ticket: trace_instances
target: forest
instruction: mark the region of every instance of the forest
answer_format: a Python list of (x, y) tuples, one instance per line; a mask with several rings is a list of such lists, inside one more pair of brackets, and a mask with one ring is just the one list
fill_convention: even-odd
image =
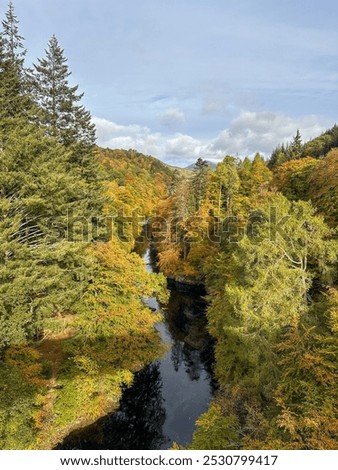
[[(154, 325), (162, 319), (142, 301), (154, 295), (164, 305), (168, 299), (167, 278), (190, 285), (203, 285), (206, 291), (208, 332), (214, 339), (214, 372), (217, 388), (208, 410), (200, 416), (189, 449), (337, 449), (338, 265), (338, 126), (303, 144), (299, 130), (289, 144), (277, 144), (268, 161), (258, 153), (252, 158), (226, 155), (214, 170), (200, 157), (191, 171), (184, 171), (133, 150), (98, 148), (90, 113), (81, 103), (83, 95), (71, 82), (67, 58), (55, 34), (50, 38), (43, 57), (29, 67), (25, 64), (26, 50), (12, 2), (2, 22), (0, 41), (0, 449), (52, 449), (73, 430), (86, 426), (118, 408), (123, 389), (133, 383), (134, 374), (163, 354), (163, 346)], [(145, 223), (158, 257), (159, 273), (149, 273), (134, 247)]]

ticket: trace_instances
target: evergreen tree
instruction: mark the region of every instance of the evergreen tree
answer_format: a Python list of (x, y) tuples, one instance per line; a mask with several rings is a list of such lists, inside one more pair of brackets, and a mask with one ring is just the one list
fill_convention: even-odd
[(201, 204), (206, 195), (208, 175), (209, 169), (207, 161), (199, 157), (195, 164), (194, 170), (194, 174), (192, 180), (192, 186), (195, 198), (196, 204), (196, 210), (199, 210)]
[(5, 18), (2, 22), (3, 31), (1, 34), (3, 41), (4, 50), (5, 54), (5, 58), (15, 65), (19, 68), (23, 68), (24, 59), (26, 52), (23, 43), (24, 39), (19, 33), (18, 20), (15, 13), (14, 6), (12, 2), (10, 2), (6, 13)]
[(245, 196), (249, 196), (251, 192), (252, 187), (251, 176), (252, 163), (250, 159), (246, 156), (241, 163), (240, 166), (238, 173), (239, 176), (241, 181), (241, 187), (240, 185), (241, 193)]
[(275, 431), (284, 442), (284, 447), (296, 449), (337, 449), (337, 424), (336, 405), (338, 397), (337, 380), (337, 363), (338, 343), (336, 334), (338, 325), (337, 318), (338, 297), (336, 289), (330, 289), (326, 296), (320, 298), (320, 303), (314, 304), (308, 318), (293, 325), (284, 336), (278, 348), (280, 357), (279, 364), (281, 371), (281, 376), (274, 395), (279, 408), (279, 415), (277, 421), (278, 427)]
[(80, 104), (83, 94), (77, 94), (78, 85), (72, 86), (69, 85), (68, 78), (71, 74), (68, 67), (64, 51), (60, 46), (54, 34), (48, 44), (45, 58), (38, 60), (38, 64), (33, 65), (35, 70), (33, 77), (33, 91), (38, 105), (41, 109), (41, 124), (47, 130), (48, 134), (55, 137), (62, 143), (67, 146), (77, 143), (81, 143), (87, 146), (93, 146), (95, 142), (95, 128), (91, 121), (90, 113)]
[(89, 218), (89, 206), (92, 196), (84, 181), (80, 179), (76, 167), (69, 165), (69, 153), (63, 146), (44, 134), (36, 125), (37, 110), (28, 91), (24, 59), (23, 39), (18, 32), (18, 22), (11, 2), (3, 24), (3, 31), (0, 36), (0, 228), (1, 251), (0, 256), (0, 313), (1, 349), (10, 345), (24, 343), (37, 337), (43, 329), (44, 320), (70, 307), (85, 285), (79, 281), (77, 269), (86, 263), (87, 257), (83, 250), (85, 245), (68, 243), (65, 236), (68, 225), (67, 216), (69, 211), (76, 217)]
[(174, 194), (175, 194), (176, 191), (179, 184), (182, 179), (179, 170), (175, 169), (172, 175), (172, 180), (169, 189), (169, 194), (170, 196)]
[(318, 159), (323, 157), (333, 148), (338, 147), (338, 127), (336, 123), (332, 128), (326, 131), (319, 136), (305, 143), (303, 146), (302, 156), (307, 157), (305, 156), (310, 156)]
[(3, 30), (0, 35), (0, 128), (1, 136), (0, 147), (4, 145), (8, 132), (15, 127), (24, 126), (27, 120), (32, 120), (36, 114), (31, 97), (28, 93), (27, 86), (27, 76), (24, 64), (25, 51), (23, 45), (23, 38), (19, 35), (18, 28), (18, 21), (15, 15), (13, 5), (11, 2), (6, 14), (6, 18), (2, 23)]
[[(275, 406), (276, 389), (281, 392), (284, 401), (278, 401), (281, 406), (296, 405), (291, 397), (289, 403), (285, 395), (287, 387), (292, 387), (302, 403), (303, 397), (300, 392), (304, 385), (298, 377), (290, 384), (289, 365), (305, 376), (303, 357), (296, 365), (295, 359), (310, 350), (300, 352), (300, 347), (295, 343), (288, 342), (288, 356), (283, 365), (278, 363), (279, 353), (277, 348), (283, 336), (301, 322), (309, 322), (313, 314), (311, 301), (314, 279), (316, 284), (325, 281), (336, 260), (336, 244), (328, 240), (331, 231), (315, 213), (310, 204), (303, 202), (292, 203), (278, 194), (261, 207), (261, 220), (255, 227), (255, 238), (248, 227), (248, 238), (244, 237), (238, 244), (226, 244), (212, 267), (214, 276), (208, 279), (210, 292), (214, 292), (208, 311), (209, 332), (217, 338), (215, 371), (220, 384), (226, 391), (221, 392), (225, 398), (229, 391), (232, 408), (242, 423), (242, 433), (254, 436), (257, 431), (250, 421), (261, 416), (255, 426), (262, 426), (264, 412), (270, 419), (276, 411)], [(332, 416), (331, 388), (323, 401), (328, 404), (327, 416)], [(275, 209), (279, 220), (273, 221), (271, 206)], [(318, 364), (312, 364), (320, 375)], [(248, 448), (254, 448), (251, 440)], [(282, 226), (278, 226), (278, 221), (283, 221)]]
[(268, 168), (272, 169), (286, 162), (286, 161), (298, 159), (303, 156), (303, 150), (302, 139), (298, 128), (296, 134), (293, 138), (293, 141), (290, 143), (280, 145), (275, 148), (272, 153), (268, 163)]
[(287, 155), (288, 152), (287, 147), (282, 144), (283, 145), (278, 145), (272, 152), (271, 156), (268, 163), (268, 168), (272, 169), (280, 165), (286, 161), (288, 160)]
[(5, 145), (0, 154), (0, 299), (0, 349), (13, 344), (21, 344), (36, 338), (44, 329), (44, 321), (70, 308), (78, 298), (86, 283), (86, 277), (82, 267), (89, 264), (82, 237), (79, 244), (67, 242), (68, 212), (81, 219), (88, 218), (89, 195), (85, 193), (85, 186), (74, 171), (70, 171), (67, 162), (67, 153), (63, 147), (52, 139), (43, 135), (42, 131), (32, 124), (27, 124), (7, 133)]
[(301, 157), (302, 153), (302, 139), (299, 131), (298, 128), (296, 134), (294, 137), (289, 147), (289, 160), (299, 159)]

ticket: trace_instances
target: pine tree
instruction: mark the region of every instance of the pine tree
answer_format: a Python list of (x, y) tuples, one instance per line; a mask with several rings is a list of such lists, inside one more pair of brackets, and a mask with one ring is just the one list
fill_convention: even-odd
[(288, 155), (288, 147), (283, 144), (278, 146), (272, 151), (272, 153), (268, 163), (268, 168), (272, 169), (280, 165), (286, 161), (288, 160), (287, 153)]
[(86, 265), (88, 258), (84, 250), (86, 245), (82, 243), (68, 243), (66, 236), (69, 225), (67, 219), (69, 211), (73, 213), (75, 217), (85, 219), (88, 215), (89, 196), (84, 192), (85, 186), (74, 171), (70, 171), (67, 162), (67, 153), (64, 148), (54, 140), (43, 135), (42, 131), (32, 124), (27, 124), (10, 132), (6, 137), (6, 145), (0, 153), (0, 258), (0, 349), (13, 344), (21, 344), (36, 338), (43, 330), (45, 320), (71, 307), (82, 291), (86, 282), (82, 267)]
[(302, 153), (302, 139), (299, 131), (298, 128), (296, 134), (294, 137), (292, 142), (289, 147), (289, 160), (299, 159), (301, 157)]
[(23, 39), (19, 34), (17, 21), (12, 3), (10, 4), (0, 37), (0, 244), (0, 349), (10, 345), (24, 343), (37, 337), (43, 329), (44, 320), (70, 307), (84, 287), (83, 281), (79, 282), (79, 270), (88, 258), (84, 253), (84, 244), (66, 243), (67, 213), (71, 211), (75, 217), (89, 218), (89, 206), (92, 196), (87, 190), (85, 182), (80, 179), (75, 167), (69, 164), (69, 151), (39, 129), (36, 122), (37, 110), (28, 91), (26, 71), (24, 65)]
[(5, 19), (2, 23), (3, 30), (0, 35), (0, 129), (1, 137), (0, 146), (3, 146), (8, 132), (15, 127), (25, 125), (26, 121), (34, 118), (35, 112), (32, 99), (28, 93), (27, 84), (27, 76), (24, 64), (25, 51), (23, 45), (23, 37), (19, 35), (18, 26), (18, 21), (15, 15), (13, 4), (10, 3)]
[(18, 20), (15, 13), (14, 6), (12, 2), (10, 2), (6, 13), (5, 18), (2, 22), (3, 31), (1, 34), (3, 40), (5, 56), (12, 64), (16, 64), (17, 67), (22, 69), (26, 52), (23, 43), (24, 39), (19, 33)]
[(303, 154), (303, 150), (302, 139), (298, 128), (296, 134), (293, 138), (293, 141), (290, 143), (280, 145), (275, 148), (272, 153), (268, 163), (268, 168), (272, 169), (286, 162), (287, 161), (301, 158), (303, 156), (308, 156)]
[(209, 169), (207, 161), (203, 160), (202, 158), (198, 158), (195, 164), (194, 170), (194, 174), (192, 180), (192, 186), (195, 198), (196, 204), (196, 210), (199, 210), (201, 204), (206, 194), (207, 189), (207, 185), (208, 173)]
[[(215, 293), (208, 309), (209, 332), (217, 338), (217, 344), (215, 349), (216, 361), (215, 372), (220, 384), (234, 396), (234, 407), (243, 424), (243, 433), (255, 436), (256, 430), (251, 433), (249, 420), (262, 413), (267, 416), (271, 424), (271, 416), (276, 412), (274, 400), (281, 375), (284, 374), (281, 392), (284, 398), (289, 375), (287, 368), (278, 363), (279, 356), (277, 347), (282, 337), (301, 321), (306, 322), (313, 314), (311, 302), (314, 285), (328, 278), (328, 273), (334, 266), (336, 258), (336, 245), (328, 239), (331, 233), (320, 217), (316, 217), (314, 208), (306, 202), (291, 202), (278, 193), (261, 207), (261, 218), (259, 223), (255, 222), (255, 237), (249, 234), (251, 230), (249, 224), (247, 229), (248, 237), (244, 237), (239, 243), (223, 246), (212, 268), (214, 277), (208, 277), (209, 291)], [(288, 348), (288, 366), (305, 368), (294, 360), (300, 350), (299, 345), (289, 343)], [(303, 386), (298, 377), (292, 384), (295, 390), (301, 389)], [(252, 406), (253, 402), (257, 408), (257, 414)], [(323, 324), (320, 320), (312, 323)], [(325, 398), (330, 397), (330, 390)], [(318, 374), (322, 372), (318, 366)], [(328, 415), (333, 411), (329, 408)]]
[(72, 86), (69, 85), (68, 78), (71, 74), (68, 67), (64, 51), (60, 46), (54, 34), (48, 44), (45, 58), (38, 60), (38, 64), (34, 65), (35, 71), (33, 75), (33, 88), (36, 101), (41, 110), (41, 124), (46, 129), (48, 134), (55, 137), (66, 146), (70, 146), (75, 143), (81, 143), (87, 146), (93, 146), (95, 142), (95, 129), (91, 121), (90, 113), (80, 104), (83, 94), (77, 94), (78, 89), (78, 85)]

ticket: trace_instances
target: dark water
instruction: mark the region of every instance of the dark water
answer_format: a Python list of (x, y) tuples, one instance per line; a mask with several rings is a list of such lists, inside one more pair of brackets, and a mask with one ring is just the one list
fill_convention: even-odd
[[(172, 289), (168, 305), (161, 307), (164, 319), (156, 328), (160, 332), (162, 340), (168, 345), (168, 352), (160, 359), (147, 366), (136, 374), (132, 387), (125, 390), (118, 411), (107, 415), (88, 427), (70, 434), (58, 448), (63, 449), (168, 449), (174, 441), (182, 445), (191, 442), (196, 420), (207, 408), (214, 390), (211, 368), (213, 357), (211, 341), (206, 331), (205, 304), (197, 292), (182, 293)], [(149, 271), (153, 271), (153, 265), (151, 261), (151, 253), (148, 249), (143, 257)], [(156, 299), (152, 298), (145, 302), (154, 310), (160, 309)]]

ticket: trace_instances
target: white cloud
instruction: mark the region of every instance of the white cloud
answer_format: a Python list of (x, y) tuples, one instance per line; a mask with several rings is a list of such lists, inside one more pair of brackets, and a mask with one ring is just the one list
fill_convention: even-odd
[(179, 157), (192, 158), (196, 159), (201, 153), (203, 149), (203, 144), (198, 140), (188, 135), (180, 134), (175, 134), (174, 136), (170, 136), (165, 140), (164, 147), (165, 153), (168, 155), (173, 155)]
[(292, 118), (283, 114), (268, 112), (242, 112), (237, 118), (233, 120), (229, 128), (222, 131), (213, 142), (209, 145), (209, 151), (243, 155), (251, 155), (258, 151), (268, 156), (274, 147), (281, 143), (285, 143), (291, 140), (295, 134), (298, 128), (304, 141), (316, 136), (331, 125), (329, 122), (314, 115), (309, 115), (296, 118)]
[(120, 125), (103, 118), (93, 117), (92, 120), (96, 127), (97, 139), (99, 145), (103, 147), (115, 148), (136, 149), (142, 153), (162, 156), (162, 152), (160, 144), (160, 135), (156, 133), (152, 133), (148, 127), (142, 126), (136, 124), (126, 125)]
[(332, 123), (315, 115), (310, 115), (294, 118), (279, 113), (265, 112), (250, 112), (244, 111), (228, 125), (230, 126), (211, 139), (201, 139), (181, 133), (166, 134), (158, 132), (153, 132), (150, 128), (136, 124), (128, 125), (120, 125), (101, 118), (92, 118), (97, 130), (98, 144), (104, 147), (116, 148), (135, 149), (143, 153), (155, 156), (169, 163), (183, 166), (195, 162), (199, 156), (213, 161), (219, 161), (227, 154), (237, 155), (241, 157), (259, 152), (268, 157), (272, 151), (279, 143), (291, 141), (298, 128), (304, 141), (316, 136), (332, 125)]
[(97, 134), (98, 140), (103, 141), (108, 140), (115, 136), (120, 136), (121, 134), (132, 135), (142, 135), (150, 131), (150, 129), (146, 127), (134, 124), (126, 126), (117, 124), (113, 122), (103, 118), (93, 117), (92, 120), (96, 127)]
[(184, 113), (177, 108), (169, 108), (162, 112), (159, 117), (160, 117), (161, 124), (171, 130), (173, 130), (179, 126), (185, 121), (185, 117)]

